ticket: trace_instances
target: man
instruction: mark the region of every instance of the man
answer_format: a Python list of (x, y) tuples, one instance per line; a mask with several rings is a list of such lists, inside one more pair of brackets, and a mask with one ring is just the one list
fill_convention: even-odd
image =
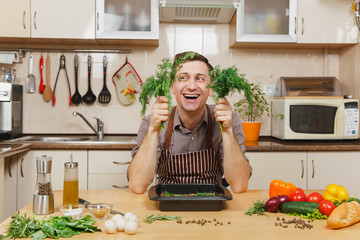
[[(251, 168), (248, 161), (244, 155), (245, 149), (243, 145), (244, 135), (239, 117), (232, 110), (230, 103), (224, 98), (219, 100), (217, 105), (207, 105), (206, 101), (213, 91), (208, 86), (211, 82), (210, 72), (213, 68), (204, 56), (197, 54), (192, 58), (186, 60), (175, 75), (181, 79), (175, 81), (170, 90), (171, 94), (175, 96), (177, 104), (169, 114), (168, 107), (168, 101), (166, 97), (160, 96), (152, 107), (151, 114), (142, 120), (137, 139), (138, 144), (132, 151), (133, 159), (128, 169), (129, 187), (134, 193), (143, 193), (152, 182), (156, 173), (159, 183), (206, 183), (221, 184), (221, 177), (224, 175), (233, 192), (238, 193), (246, 191), (251, 173)], [(184, 57), (187, 52), (176, 54), (174, 62), (180, 57)], [(166, 130), (160, 131), (160, 122), (165, 122)], [(218, 126), (218, 122), (222, 122), (222, 135)]]

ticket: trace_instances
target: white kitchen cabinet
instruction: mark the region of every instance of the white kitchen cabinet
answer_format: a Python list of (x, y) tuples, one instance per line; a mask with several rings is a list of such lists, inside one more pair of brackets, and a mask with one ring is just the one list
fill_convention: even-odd
[(128, 188), (127, 171), (128, 166), (131, 161), (131, 150), (112, 150), (108, 151), (100, 150), (89, 150), (88, 153), (88, 190), (108, 190), (120, 188), (120, 189), (124, 189)]
[(272, 1), (252, 0), (241, 0), (237, 9), (236, 18), (230, 23), (230, 44), (233, 46), (241, 46), (241, 43), (291, 43), (314, 44), (332, 44), (357, 43), (358, 37), (358, 29), (355, 20), (354, 14), (351, 10), (353, 0), (334, 0), (330, 1), (316, 0), (276, 0)]
[(327, 185), (332, 183), (344, 186), (348, 191), (350, 196), (360, 197), (359, 173), (360, 165), (360, 152), (334, 152), (308, 152), (308, 189), (324, 189)]
[(306, 189), (325, 189), (328, 184), (336, 184), (344, 186), (348, 191), (351, 196), (360, 197), (360, 186), (358, 183), (358, 171), (360, 168), (360, 152), (352, 152), (346, 151), (342, 152), (334, 151), (328, 152), (320, 151), (318, 152), (247, 152), (246, 154), (253, 168), (253, 173), (249, 182), (249, 189), (268, 189), (271, 181), (277, 179), (292, 183), (299, 187)]
[(296, 42), (297, 40), (296, 28), (297, 6), (297, 0), (277, 0), (273, 1), (253, 0), (240, 0), (236, 14), (236, 30), (236, 42)]
[(15, 1), (13, 0), (0, 0), (0, 21), (1, 25), (0, 30), (0, 37), (30, 37), (30, 0), (19, 0)]
[[(28, 152), (24, 156), (24, 163), (29, 164), (36, 164), (36, 157), (43, 155), (51, 156), (52, 158), (51, 181), (53, 190), (63, 190), (64, 174), (64, 166), (65, 162), (70, 162), (70, 155), (72, 154), (74, 162), (78, 162), (79, 190), (87, 190), (87, 150), (33, 150)], [(34, 187), (32, 191), (32, 195), (35, 189), (36, 179), (37, 172), (35, 168), (33, 173)]]
[(351, 9), (353, 0), (334, 0), (330, 1), (314, 0), (298, 0), (298, 7), (297, 29), (298, 37), (298, 43), (324, 43), (328, 44), (337, 43), (357, 43), (358, 37), (358, 28), (355, 21), (355, 15)]
[(31, 0), (31, 38), (55, 38), (78, 39), (95, 39), (95, 0), (75, 0), (77, 1), (67, 0), (58, 1), (52, 0)]
[(96, 39), (159, 39), (159, 13), (158, 0), (96, 0)]
[(282, 180), (286, 182), (290, 182), (296, 185), (297, 187), (306, 188), (307, 178), (307, 153), (305, 152), (247, 152), (246, 155), (253, 169), (252, 175), (249, 181), (249, 189), (269, 189), (270, 182), (275, 179)]
[(15, 156), (6, 157), (3, 162), (4, 166), (3, 178), (4, 184), (4, 191), (0, 194), (4, 197), (3, 203), (4, 201), (3, 208), (3, 213), (1, 221), (5, 220), (5, 219), (13, 214), (17, 209), (17, 155), (13, 155)]
[[(33, 195), (35, 191), (37, 174), (36, 159), (37, 156), (33, 156), (30, 151), (29, 154), (26, 153), (18, 154), (18, 160), (17, 171), (18, 177), (17, 205), (17, 209), (20, 209), (26, 205), (33, 200)], [(31, 157), (28, 156), (31, 155)]]

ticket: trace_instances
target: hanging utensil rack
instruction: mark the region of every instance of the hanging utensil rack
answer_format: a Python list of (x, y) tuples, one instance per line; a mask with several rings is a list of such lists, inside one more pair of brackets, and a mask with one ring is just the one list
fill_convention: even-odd
[(67, 49), (61, 48), (57, 49), (41, 48), (17, 48), (19, 49), (3, 48), (5, 49), (0, 48), (0, 51), (6, 51), (11, 52), (9, 51), (18, 52), (21, 56), (25, 56), (27, 51), (28, 52), (48, 52), (77, 53), (111, 53), (128, 54), (132, 53), (132, 50), (128, 49)]

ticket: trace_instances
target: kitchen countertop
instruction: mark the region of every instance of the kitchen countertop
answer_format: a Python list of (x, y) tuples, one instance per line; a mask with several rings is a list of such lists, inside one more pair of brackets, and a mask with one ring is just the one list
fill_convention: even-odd
[(31, 144), (26, 144), (14, 143), (9, 144), (7, 143), (0, 143), (0, 158), (4, 158), (13, 155), (30, 150), (31, 148)]
[(341, 141), (337, 140), (322, 141), (316, 140), (311, 141), (309, 140), (282, 140), (271, 137), (260, 137), (258, 142), (251, 142), (245, 143), (246, 150), (250, 152), (253, 151), (360, 151), (360, 139), (352, 140), (345, 140)]
[[(66, 142), (45, 142), (47, 141), (39, 142), (35, 141), (33, 142), (21, 141), (16, 139), (0, 142), (0, 157), (5, 155), (8, 156), (17, 153), (16, 150), (21, 150), (26, 151), (32, 149), (60, 149), (64, 150), (69, 149), (82, 149), (105, 150), (132, 150), (136, 145), (136, 135), (111, 135), (105, 136), (104, 140), (100, 141)], [(333, 141), (312, 141), (296, 140), (290, 141), (281, 140), (271, 137), (260, 137), (258, 142), (246, 142), (245, 147), (248, 152), (275, 151), (360, 151), (360, 139), (355, 140)], [(94, 135), (27, 135), (30, 136), (59, 136), (63, 137), (70, 136), (87, 137), (94, 138)], [(130, 141), (123, 142), (122, 139), (124, 136), (129, 138)]]
[[(80, 197), (92, 202), (105, 202), (113, 204), (113, 209), (124, 213), (129, 212), (133, 213), (138, 217), (139, 221), (138, 227), (136, 235), (128, 235), (123, 232), (118, 232), (112, 235), (99, 232), (82, 234), (72, 237), (72, 239), (173, 239), (217, 239), (265, 239), (269, 240), (308, 239), (325, 239), (330, 240), (334, 239), (351, 240), (360, 238), (360, 223), (354, 225), (349, 227), (337, 230), (333, 230), (327, 227), (326, 220), (316, 220), (309, 223), (314, 227), (302, 229), (295, 228), (293, 223), (286, 228), (275, 226), (278, 217), (287, 221), (295, 217), (280, 213), (267, 213), (267, 216), (248, 216), (244, 214), (252, 205), (255, 200), (268, 200), (268, 190), (250, 190), (241, 194), (233, 194), (233, 200), (224, 202), (224, 209), (220, 211), (194, 212), (163, 212), (158, 210), (157, 202), (149, 200), (147, 194), (135, 194), (127, 190), (112, 190), (110, 191), (80, 191)], [(151, 224), (143, 223), (142, 219), (151, 214), (163, 214), (182, 217), (182, 224), (173, 221), (157, 221)], [(55, 191), (55, 213), (48, 216), (55, 215), (59, 215), (59, 207), (62, 201), (62, 191)], [(199, 220), (212, 220), (215, 219), (224, 224), (215, 226), (214, 222), (203, 225), (192, 223), (186, 224), (186, 221)], [(12, 218), (9, 218), (0, 225), (0, 233), (3, 234), (7, 231), (4, 225), (9, 224)], [(32, 203), (30, 203), (20, 210), (20, 214), (32, 211)], [(97, 224), (100, 228), (105, 220), (98, 220)], [(86, 208), (83, 216), (89, 213)], [(307, 189), (307, 193), (312, 192)]]

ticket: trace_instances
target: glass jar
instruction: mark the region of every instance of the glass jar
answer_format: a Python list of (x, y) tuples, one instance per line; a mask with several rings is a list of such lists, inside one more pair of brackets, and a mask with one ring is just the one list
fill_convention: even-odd
[(66, 162), (64, 166), (65, 166), (64, 177), (63, 201), (63, 205), (78, 205), (79, 201), (79, 193), (78, 172), (78, 163), (76, 162)]

